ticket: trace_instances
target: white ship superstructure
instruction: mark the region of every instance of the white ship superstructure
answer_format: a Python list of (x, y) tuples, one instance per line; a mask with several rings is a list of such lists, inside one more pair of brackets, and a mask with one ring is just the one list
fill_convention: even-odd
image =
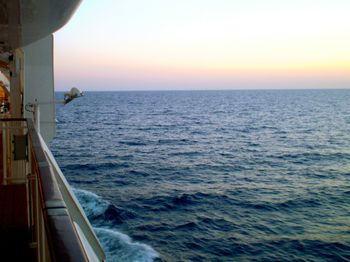
[(0, 141), (1, 154), (0, 159), (0, 239), (1, 261), (105, 261), (105, 256), (103, 250), (90, 224), (70, 188), (47, 145), (55, 134), (55, 108), (53, 62), (54, 47), (52, 34), (66, 23), (80, 4), (80, 0), (0, 0), (0, 124), (1, 128)]

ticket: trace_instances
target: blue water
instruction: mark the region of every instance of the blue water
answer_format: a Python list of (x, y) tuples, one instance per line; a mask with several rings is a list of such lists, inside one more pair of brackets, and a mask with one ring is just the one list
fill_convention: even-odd
[(52, 143), (52, 150), (65, 175), (73, 187), (106, 251), (109, 261), (252, 261), (350, 261), (350, 90), (291, 90), (287, 91), (192, 91), (164, 92), (88, 92), (85, 96), (57, 109), (57, 136)]

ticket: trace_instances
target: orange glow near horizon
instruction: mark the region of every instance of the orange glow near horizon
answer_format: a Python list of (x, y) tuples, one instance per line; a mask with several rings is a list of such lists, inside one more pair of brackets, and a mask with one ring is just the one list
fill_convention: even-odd
[(338, 0), (331, 1), (291, 0), (282, 1), (268, 0), (263, 2), (255, 0), (237, 1), (220, 0), (216, 2), (193, 0), (183, 3), (155, 0), (148, 4), (133, 0), (126, 3), (105, 0), (98, 4), (91, 1), (85, 1), (71, 23), (56, 35), (55, 70), (56, 80), (59, 89), (73, 81), (73, 85), (80, 83), (93, 90), (108, 89), (149, 89), (176, 88), (175, 83), (181, 84), (183, 88), (205, 89), (218, 88), (269, 88), (270, 83), (272, 88), (318, 88), (350, 88), (350, 18), (347, 11), (350, 7), (350, 2)]

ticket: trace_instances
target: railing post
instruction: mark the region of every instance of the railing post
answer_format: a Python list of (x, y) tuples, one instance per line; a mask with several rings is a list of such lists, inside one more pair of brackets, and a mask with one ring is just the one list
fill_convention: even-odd
[(2, 122), (2, 135), (3, 157), (2, 162), (3, 160), (3, 179), (2, 181), (3, 185), (6, 185), (7, 181), (7, 147), (6, 130), (6, 122)]
[(40, 133), (40, 108), (38, 103), (34, 103), (33, 105), (34, 115), (34, 121), (35, 127), (37, 132)]

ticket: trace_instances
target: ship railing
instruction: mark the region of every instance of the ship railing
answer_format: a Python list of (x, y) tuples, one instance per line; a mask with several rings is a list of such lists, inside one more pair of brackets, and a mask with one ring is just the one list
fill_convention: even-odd
[(40, 138), (42, 147), (49, 162), (65, 203), (79, 236), (90, 260), (95, 261), (101, 261), (105, 260), (105, 254), (91, 225), (83, 210), (71, 189), (67, 181), (55, 159), (50, 150), (42, 138), (39, 133)]
[(27, 200), (28, 226), (30, 234), (30, 246), (34, 253), (37, 261), (105, 261), (105, 256), (101, 247), (82, 209), (70, 189), (68, 184), (59, 168), (50, 151), (37, 131), (31, 119), (0, 119), (2, 139), (0, 143), (3, 150), (2, 161), (2, 175), (0, 181), (2, 185), (25, 183), (27, 190)]

